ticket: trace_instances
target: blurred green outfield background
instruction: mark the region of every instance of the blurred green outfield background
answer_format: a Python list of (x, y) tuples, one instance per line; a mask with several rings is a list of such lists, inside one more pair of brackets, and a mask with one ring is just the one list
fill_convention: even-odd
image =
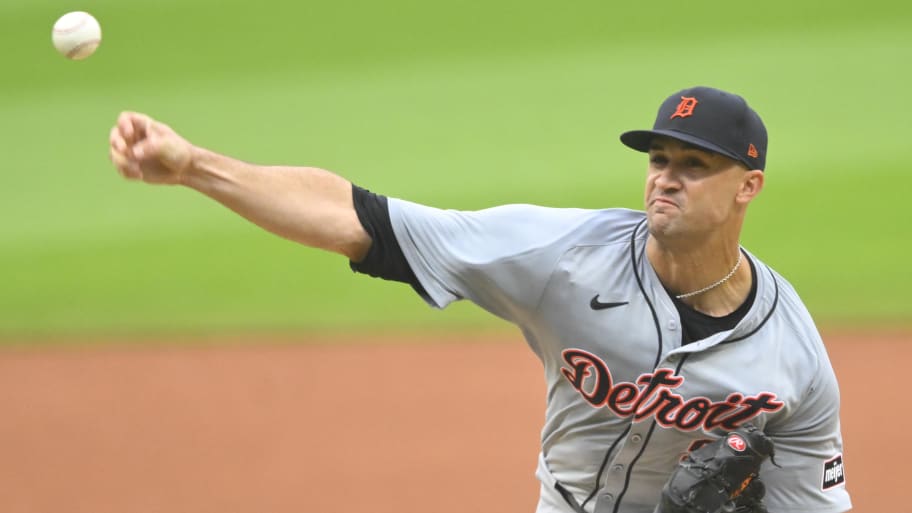
[[(490, 329), (504, 325), (471, 305), (456, 305), (443, 314), (429, 308), (406, 286), (352, 275), (344, 260), (279, 239), (256, 228), (210, 200), (188, 190), (152, 187), (121, 180), (107, 160), (107, 134), (120, 110), (142, 110), (170, 124), (194, 142), (251, 162), (325, 166), (376, 192), (442, 207), (469, 209), (514, 202), (586, 207), (640, 207), (645, 158), (617, 142), (620, 131), (650, 126), (660, 99), (680, 88), (704, 83), (743, 94), (765, 119), (771, 134), (767, 187), (749, 214), (743, 243), (793, 282), (821, 325), (912, 325), (909, 151), (912, 131), (912, 5), (884, 0), (843, 4), (819, 1), (714, 2), (506, 1), (240, 1), (6, 0), (0, 4), (4, 61), (0, 86), (0, 138), (5, 156), (0, 178), (0, 340), (61, 336), (419, 329)], [(69, 10), (91, 11), (101, 22), (105, 41), (88, 61), (70, 62), (55, 53), (49, 40), (53, 20)]]

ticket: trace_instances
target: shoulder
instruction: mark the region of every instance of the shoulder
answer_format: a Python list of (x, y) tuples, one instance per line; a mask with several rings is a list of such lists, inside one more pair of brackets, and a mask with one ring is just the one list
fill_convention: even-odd
[(766, 280), (775, 292), (775, 310), (770, 319), (770, 325), (766, 331), (768, 342), (778, 347), (778, 353), (782, 355), (782, 365), (796, 381), (800, 381), (805, 393), (817, 391), (823, 383), (832, 383), (836, 381), (824, 342), (811, 314), (793, 285), (780, 274), (754, 257), (761, 280)]
[(777, 316), (780, 321), (782, 329), (787, 330), (795, 338), (804, 342), (818, 353), (822, 348), (822, 341), (817, 327), (809, 310), (792, 284), (780, 274), (768, 266), (760, 262), (758, 271), (765, 274), (772, 281), (777, 294)]
[(556, 208), (527, 204), (507, 204), (474, 211), (436, 208), (391, 198), (389, 204), (391, 218), (400, 226), (419, 226), (423, 224), (448, 225), (461, 231), (486, 233), (492, 236), (512, 235), (527, 233), (539, 239), (561, 239), (581, 244), (592, 243), (609, 243), (614, 239), (629, 235), (630, 231), (646, 217), (642, 211), (618, 208), (602, 209)]
[(630, 233), (646, 217), (643, 212), (625, 209), (589, 209), (555, 208), (523, 204), (513, 204), (495, 207), (477, 212), (479, 218), (506, 219), (515, 219), (530, 230), (543, 234), (550, 230), (554, 235), (567, 237), (572, 244), (610, 244), (616, 241), (629, 239)]

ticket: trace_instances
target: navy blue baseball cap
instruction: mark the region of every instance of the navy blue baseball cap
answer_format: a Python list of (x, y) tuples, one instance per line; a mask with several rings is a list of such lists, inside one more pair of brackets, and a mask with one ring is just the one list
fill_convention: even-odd
[(719, 153), (742, 163), (749, 169), (764, 170), (767, 151), (767, 131), (760, 117), (741, 96), (713, 88), (700, 86), (682, 90), (670, 96), (661, 104), (652, 130), (635, 130), (622, 133), (619, 139), (627, 146), (641, 152), (648, 152), (653, 138), (657, 136), (667, 136), (715, 153)]

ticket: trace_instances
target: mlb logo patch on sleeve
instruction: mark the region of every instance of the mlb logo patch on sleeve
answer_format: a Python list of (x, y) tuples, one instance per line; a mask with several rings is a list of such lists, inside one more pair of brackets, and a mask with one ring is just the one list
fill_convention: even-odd
[(843, 462), (841, 453), (833, 458), (824, 462), (823, 469), (823, 478), (822, 489), (825, 490), (841, 485), (845, 483), (845, 478)]

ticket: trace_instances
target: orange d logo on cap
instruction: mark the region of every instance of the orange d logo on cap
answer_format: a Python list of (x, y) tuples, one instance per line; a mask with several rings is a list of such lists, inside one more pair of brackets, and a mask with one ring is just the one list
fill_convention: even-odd
[(675, 112), (671, 115), (670, 119), (674, 119), (675, 117), (679, 117), (684, 118), (692, 115), (695, 107), (698, 103), (698, 100), (694, 97), (686, 97), (682, 96), (681, 101), (678, 105)]

